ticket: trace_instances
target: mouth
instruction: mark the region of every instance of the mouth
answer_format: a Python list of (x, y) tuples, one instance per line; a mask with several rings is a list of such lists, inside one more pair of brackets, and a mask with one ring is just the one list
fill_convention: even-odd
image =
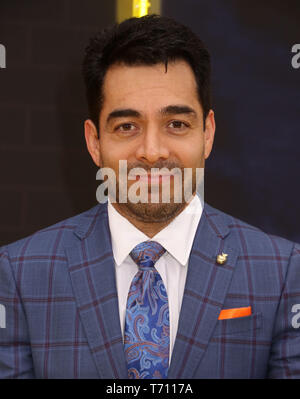
[(142, 182), (140, 183), (155, 184), (159, 184), (170, 181), (171, 182), (174, 178), (174, 174), (158, 174), (156, 173), (154, 174), (152, 173), (145, 175), (138, 175), (136, 176), (136, 180)]

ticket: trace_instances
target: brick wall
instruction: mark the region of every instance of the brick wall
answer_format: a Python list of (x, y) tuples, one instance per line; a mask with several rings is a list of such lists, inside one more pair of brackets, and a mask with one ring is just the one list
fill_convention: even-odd
[(111, 0), (0, 0), (0, 43), (6, 46), (6, 69), (0, 69), (0, 194), (1, 198), (0, 215), (0, 245), (14, 241), (44, 227), (85, 210), (97, 203), (95, 194), (98, 183), (95, 178), (97, 169), (90, 158), (85, 146), (83, 131), (83, 121), (88, 116), (83, 83), (81, 75), (81, 63), (88, 38), (96, 31), (115, 21), (115, 2)]

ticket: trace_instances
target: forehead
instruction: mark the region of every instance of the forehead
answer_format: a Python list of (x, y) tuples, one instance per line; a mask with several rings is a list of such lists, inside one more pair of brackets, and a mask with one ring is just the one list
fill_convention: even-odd
[(129, 107), (147, 111), (159, 109), (173, 103), (179, 103), (201, 108), (198, 98), (196, 81), (194, 73), (188, 62), (180, 61), (169, 62), (166, 71), (165, 64), (159, 64), (148, 66), (143, 65), (131, 66), (120, 64), (114, 65), (109, 68), (104, 79), (103, 90), (104, 101), (103, 102), (102, 113), (109, 112), (112, 108)]

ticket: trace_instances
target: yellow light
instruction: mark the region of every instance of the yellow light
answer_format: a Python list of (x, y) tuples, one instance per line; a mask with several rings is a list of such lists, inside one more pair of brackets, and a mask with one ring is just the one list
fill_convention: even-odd
[(148, 10), (151, 5), (148, 1), (149, 0), (133, 0), (132, 4), (133, 6), (133, 11), (132, 13), (134, 17), (141, 17), (148, 14)]
[(145, 0), (141, 1), (133, 0), (116, 0), (116, 19), (119, 24), (127, 18), (136, 17), (140, 17), (144, 15), (151, 14), (156, 14), (161, 15), (161, 0), (153, 0), (149, 1)]

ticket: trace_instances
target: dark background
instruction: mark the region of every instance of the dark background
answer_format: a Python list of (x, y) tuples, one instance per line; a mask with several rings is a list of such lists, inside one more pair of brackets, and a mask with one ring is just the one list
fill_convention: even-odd
[[(206, 44), (212, 56), (213, 78), (213, 105), (217, 127), (214, 149), (206, 165), (205, 200), (212, 205), (268, 232), (300, 242), (299, 216), (300, 132), (300, 70), (291, 67), (291, 47), (300, 41), (300, 1), (256, 0), (162, 0), (162, 15), (171, 16), (191, 27)], [(0, 245), (14, 241), (44, 227), (88, 209), (97, 203), (95, 195), (98, 183), (95, 178), (97, 171), (84, 145), (83, 124), (87, 114), (81, 68), (84, 49), (90, 35), (115, 21), (115, 1), (108, 0), (0, 0), (0, 43), (5, 45), (7, 53), (6, 68), (0, 70)]]

